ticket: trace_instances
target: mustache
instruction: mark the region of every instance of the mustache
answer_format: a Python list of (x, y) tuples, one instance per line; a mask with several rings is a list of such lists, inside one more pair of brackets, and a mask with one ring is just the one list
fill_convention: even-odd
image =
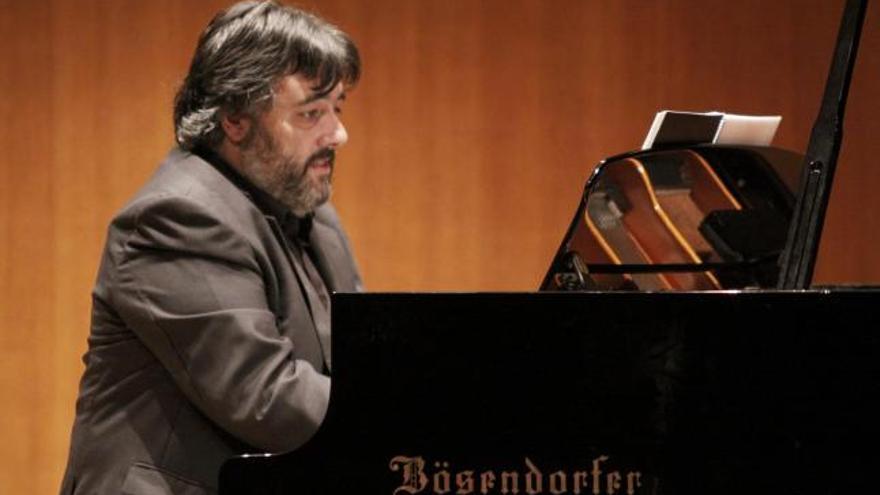
[(317, 162), (326, 160), (332, 167), (335, 162), (335, 150), (331, 148), (325, 148), (316, 152), (307, 159), (306, 165), (309, 166)]

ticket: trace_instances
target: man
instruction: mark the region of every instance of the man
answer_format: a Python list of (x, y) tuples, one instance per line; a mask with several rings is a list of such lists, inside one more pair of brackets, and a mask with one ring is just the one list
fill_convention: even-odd
[(291, 450), (303, 444), (317, 429), (328, 407), (330, 380), (329, 292), (360, 290), (360, 280), (344, 234), (328, 199), (336, 149), (348, 139), (339, 117), (347, 89), (357, 82), (361, 65), (356, 48), (345, 34), (310, 14), (271, 2), (244, 2), (215, 16), (200, 39), (188, 74), (176, 99), (174, 117), (178, 145), (152, 178), (111, 223), (93, 297), (92, 325), (62, 493), (213, 493), (221, 463), (230, 456), (250, 452)]

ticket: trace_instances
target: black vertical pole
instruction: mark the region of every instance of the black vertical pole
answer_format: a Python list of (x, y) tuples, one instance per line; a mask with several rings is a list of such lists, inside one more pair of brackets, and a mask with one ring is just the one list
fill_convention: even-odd
[(815, 261), (842, 138), (845, 106), (866, 8), (867, 0), (847, 0), (819, 114), (812, 130), (805, 157), (801, 181), (801, 187), (790, 226), (785, 250), (780, 258), (780, 274), (777, 285), (781, 289), (807, 289), (812, 280)]

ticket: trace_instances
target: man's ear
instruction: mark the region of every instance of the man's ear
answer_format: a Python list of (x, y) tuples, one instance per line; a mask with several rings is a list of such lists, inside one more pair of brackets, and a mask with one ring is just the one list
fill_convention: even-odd
[(224, 114), (221, 118), (221, 125), (228, 140), (233, 144), (238, 145), (248, 136), (252, 123), (251, 118), (245, 115), (239, 114), (238, 115)]

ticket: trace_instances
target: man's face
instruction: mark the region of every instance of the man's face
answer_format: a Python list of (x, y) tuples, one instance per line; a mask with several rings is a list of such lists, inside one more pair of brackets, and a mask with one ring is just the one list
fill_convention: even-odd
[(255, 117), (249, 134), (241, 144), (241, 167), (243, 174), (287, 206), (297, 215), (301, 216), (311, 212), (329, 199), (331, 191), (331, 179), (334, 165), (335, 149), (347, 141), (347, 133), (339, 118), (345, 95), (343, 84), (339, 84), (328, 94), (321, 96), (314, 95), (310, 82), (298, 75), (284, 76), (274, 87), (274, 99), (270, 109)]

